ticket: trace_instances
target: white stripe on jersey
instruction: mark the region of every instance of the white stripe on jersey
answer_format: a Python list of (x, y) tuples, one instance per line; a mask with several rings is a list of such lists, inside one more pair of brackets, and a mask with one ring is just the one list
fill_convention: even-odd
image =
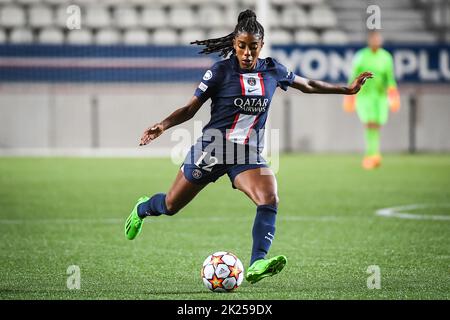
[(242, 144), (247, 144), (252, 129), (256, 123), (258, 119), (259, 115), (253, 115), (241, 114), (237, 113), (232, 126), (230, 130), (227, 130), (227, 139), (235, 143)]
[(242, 93), (243, 96), (264, 96), (265, 94), (264, 82), (260, 73), (246, 73), (240, 75), (240, 78)]

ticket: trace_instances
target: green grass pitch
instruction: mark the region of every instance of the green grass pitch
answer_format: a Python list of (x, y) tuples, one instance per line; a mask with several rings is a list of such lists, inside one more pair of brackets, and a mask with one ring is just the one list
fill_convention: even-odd
[[(142, 234), (134, 241), (126, 240), (122, 225), (139, 196), (168, 191), (179, 167), (167, 159), (6, 158), (0, 158), (0, 299), (229, 299), (233, 300), (276, 299), (450, 299), (450, 220), (450, 189), (450, 155), (386, 155), (381, 169), (368, 172), (361, 169), (359, 155), (283, 155), (277, 175), (280, 200), (275, 240), (268, 255), (285, 254), (288, 258), (288, 264), (282, 273), (253, 285), (245, 282), (234, 293), (210, 293), (200, 279), (200, 268), (204, 258), (215, 251), (226, 250), (233, 252), (248, 266), (251, 246), (251, 230), (256, 207), (244, 194), (232, 189), (227, 175), (203, 190), (196, 199), (174, 217), (162, 216), (146, 220)], [(444, 216), (442, 220), (383, 217), (375, 215), (376, 209), (423, 203), (427, 206), (407, 212), (424, 216)], [(81, 271), (81, 289), (67, 289), (67, 267), (77, 264)], [(371, 275), (366, 271), (372, 264), (380, 267), (381, 289), (368, 289), (367, 280)]]

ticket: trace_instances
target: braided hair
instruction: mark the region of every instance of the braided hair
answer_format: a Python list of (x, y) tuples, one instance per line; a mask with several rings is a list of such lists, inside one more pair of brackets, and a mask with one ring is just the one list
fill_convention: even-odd
[(203, 40), (199, 40), (191, 42), (190, 44), (203, 45), (207, 47), (198, 53), (201, 54), (210, 54), (215, 52), (219, 52), (219, 57), (223, 57), (226, 58), (230, 52), (235, 53), (235, 50), (233, 46), (233, 40), (238, 33), (244, 32), (257, 35), (263, 40), (264, 34), (264, 28), (257, 20), (256, 14), (251, 10), (247, 9), (247, 10), (241, 12), (238, 17), (238, 22), (233, 32), (227, 35), (222, 37)]

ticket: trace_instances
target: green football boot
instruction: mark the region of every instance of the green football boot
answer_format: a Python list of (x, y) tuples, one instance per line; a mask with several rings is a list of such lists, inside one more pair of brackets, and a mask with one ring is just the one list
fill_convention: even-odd
[(139, 205), (140, 204), (150, 199), (146, 196), (142, 196), (138, 201), (131, 213), (127, 219), (125, 225), (125, 234), (128, 239), (131, 240), (138, 236), (142, 229), (144, 219), (140, 218), (137, 213), (137, 209)]
[(270, 259), (263, 259), (255, 261), (252, 265), (248, 268), (246, 276), (246, 280), (253, 284), (261, 280), (266, 277), (272, 276), (280, 272), (284, 267), (287, 263), (287, 259), (284, 255), (280, 255), (274, 257)]

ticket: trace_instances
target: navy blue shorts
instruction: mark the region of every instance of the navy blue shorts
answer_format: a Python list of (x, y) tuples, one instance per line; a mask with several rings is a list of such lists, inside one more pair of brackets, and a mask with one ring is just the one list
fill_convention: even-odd
[[(185, 177), (189, 181), (195, 184), (202, 185), (217, 181), (222, 175), (227, 174), (234, 189), (234, 179), (238, 174), (247, 170), (258, 168), (268, 167), (266, 160), (259, 153), (248, 146), (235, 144), (236, 143), (226, 142), (221, 150), (215, 148), (211, 148), (211, 144), (205, 143), (200, 140), (192, 146), (185, 159), (181, 167)], [(231, 147), (235, 151), (230, 153)]]

